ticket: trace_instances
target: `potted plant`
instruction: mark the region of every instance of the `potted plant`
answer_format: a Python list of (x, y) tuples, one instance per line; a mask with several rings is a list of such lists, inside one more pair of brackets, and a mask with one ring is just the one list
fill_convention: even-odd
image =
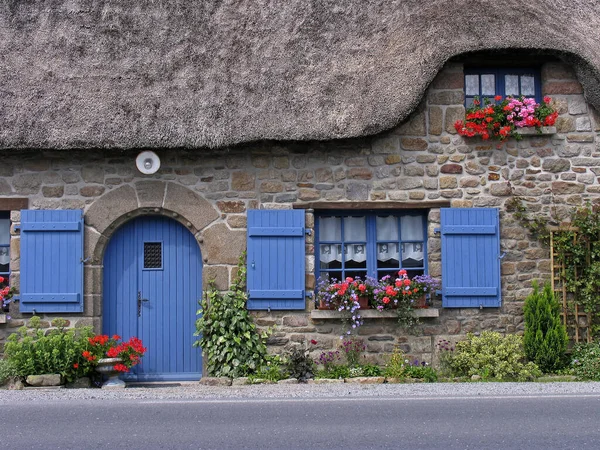
[(413, 306), (415, 308), (427, 308), (427, 295), (441, 288), (441, 284), (439, 280), (428, 275), (419, 275), (412, 278), (411, 283)]
[(5, 278), (0, 276), (0, 323), (5, 323), (7, 316), (3, 313), (8, 312), (8, 306), (13, 296), (15, 289), (9, 287)]
[(502, 141), (511, 136), (520, 141), (521, 137), (517, 130), (523, 128), (534, 128), (541, 133), (541, 127), (553, 126), (558, 116), (558, 112), (550, 105), (552, 99), (546, 96), (541, 103), (537, 103), (535, 99), (522, 97), (515, 98), (511, 96), (504, 98), (495, 95), (493, 103), (489, 98), (484, 98), (483, 105), (477, 96), (473, 102), (473, 106), (466, 111), (466, 121), (456, 121), (454, 126), (459, 135), (469, 137), (480, 136), (483, 140), (494, 139)]
[(128, 372), (133, 366), (137, 365), (147, 349), (142, 345), (142, 341), (136, 337), (132, 337), (126, 342), (121, 341), (121, 337), (117, 335), (110, 337), (106, 335), (98, 335), (88, 339), (89, 345), (89, 349), (82, 352), (82, 355), (88, 364), (94, 368), (98, 372), (108, 377), (108, 380), (101, 386), (104, 388), (114, 388), (125, 387), (125, 383), (117, 377), (121, 374)]

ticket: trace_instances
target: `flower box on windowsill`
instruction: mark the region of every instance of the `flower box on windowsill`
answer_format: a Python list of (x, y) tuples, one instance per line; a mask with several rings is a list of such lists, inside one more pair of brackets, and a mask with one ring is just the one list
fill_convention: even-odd
[(540, 132), (535, 128), (518, 128), (516, 132), (522, 136), (530, 136), (551, 135), (557, 133), (557, 129), (553, 125), (548, 127), (541, 127)]
[[(394, 319), (398, 317), (396, 311), (391, 310), (379, 311), (372, 309), (374, 310), (361, 310), (360, 314), (363, 319)], [(334, 319), (339, 320), (340, 318), (340, 311), (322, 310), (313, 310), (311, 313), (311, 319), (328, 320)], [(433, 308), (428, 308), (426, 309), (416, 309), (412, 311), (414, 315), (419, 318), (432, 318), (439, 317), (439, 309)]]

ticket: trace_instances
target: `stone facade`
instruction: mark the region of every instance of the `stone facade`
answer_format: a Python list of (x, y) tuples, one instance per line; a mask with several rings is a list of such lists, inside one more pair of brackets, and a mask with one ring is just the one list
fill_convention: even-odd
[[(31, 209), (84, 209), (86, 226), (85, 249), (85, 313), (67, 318), (72, 326), (92, 325), (100, 331), (102, 314), (102, 260), (104, 249), (115, 229), (129, 219), (144, 214), (164, 214), (182, 223), (196, 236), (204, 260), (203, 282), (213, 279), (219, 288), (226, 289), (235, 272), (236, 260), (245, 247), (246, 211), (250, 209), (271, 209), (306, 208), (306, 227), (314, 227), (314, 212), (321, 203), (346, 202), (355, 207), (412, 205), (429, 207), (428, 246), (429, 273), (438, 277), (441, 273), (440, 239), (433, 229), (439, 226), (439, 206), (466, 207), (499, 207), (501, 212), (502, 300), (501, 308), (471, 309), (442, 309), (438, 299), (433, 302), (440, 316), (425, 318), (411, 333), (397, 327), (394, 318), (367, 319), (359, 331), (367, 344), (367, 359), (378, 362), (397, 347), (420, 359), (432, 360), (437, 339), (460, 339), (465, 333), (492, 330), (510, 333), (523, 331), (522, 302), (531, 289), (531, 280), (550, 277), (549, 252), (506, 211), (505, 203), (516, 195), (523, 199), (529, 212), (565, 219), (572, 208), (588, 200), (596, 201), (600, 188), (600, 119), (585, 101), (583, 91), (573, 71), (563, 64), (548, 62), (542, 68), (542, 93), (551, 95), (560, 114), (554, 133), (525, 136), (522, 141), (511, 140), (501, 143), (462, 138), (455, 133), (453, 123), (465, 117), (463, 64), (449, 63), (430, 86), (420, 106), (406, 122), (387, 132), (373, 137), (339, 141), (292, 143), (262, 143), (212, 151), (172, 149), (157, 151), (163, 162), (160, 171), (147, 177), (135, 170), (135, 151), (4, 151), (0, 175), (0, 199), (27, 198)], [(312, 317), (313, 303), (307, 300), (307, 311), (255, 313), (258, 325), (275, 329), (268, 342), (275, 354), (288, 346), (314, 339), (318, 342), (315, 352), (335, 348), (339, 342), (341, 321)], [(12, 211), (11, 282), (19, 287), (19, 211)], [(0, 341), (28, 320), (14, 303), (11, 307), (12, 320), (0, 327)], [(307, 290), (314, 289), (314, 242), (307, 236)], [(54, 315), (43, 315), (44, 326), (50, 327)]]

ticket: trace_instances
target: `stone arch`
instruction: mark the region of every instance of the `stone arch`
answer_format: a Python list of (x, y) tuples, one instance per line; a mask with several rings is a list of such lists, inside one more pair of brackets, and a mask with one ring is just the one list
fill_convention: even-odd
[[(224, 222), (220, 222), (221, 215), (211, 203), (195, 192), (175, 183), (156, 180), (144, 180), (112, 190), (93, 202), (84, 213), (85, 223), (85, 242), (84, 253), (86, 260), (85, 273), (85, 310), (88, 315), (99, 317), (102, 313), (102, 294), (103, 272), (102, 262), (105, 250), (112, 235), (119, 226), (136, 217), (146, 215), (163, 215), (181, 223), (195, 236), (203, 256), (203, 279), (226, 278), (221, 282), (229, 282), (228, 277), (223, 277), (228, 271), (224, 265), (233, 265), (237, 263), (237, 258), (245, 246), (245, 232), (231, 230)], [(224, 270), (216, 270), (216, 266), (221, 266)]]

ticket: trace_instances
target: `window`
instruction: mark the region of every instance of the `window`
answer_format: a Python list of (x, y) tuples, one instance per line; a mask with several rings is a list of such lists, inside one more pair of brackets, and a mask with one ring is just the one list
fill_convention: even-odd
[(162, 269), (162, 242), (144, 242), (144, 269)]
[(424, 214), (419, 212), (394, 213), (386, 212), (354, 213), (339, 213), (322, 213), (316, 216), (317, 241), (316, 250), (316, 277), (326, 276), (330, 278), (343, 279), (347, 277), (373, 277), (378, 279), (387, 274), (392, 274), (400, 269), (406, 269), (410, 277), (425, 273), (427, 268), (426, 233), (426, 219)]
[[(4, 282), (0, 284), (0, 288), (5, 287), (8, 283), (10, 272), (9, 263), (10, 265), (10, 220), (8, 211), (0, 211), (0, 277), (4, 278)], [(9, 310), (7, 305), (4, 309), (0, 301), (0, 312)]]
[(511, 69), (505, 68), (501, 69), (495, 68), (469, 69), (465, 68), (465, 104), (467, 108), (473, 106), (473, 101), (475, 96), (482, 98), (488, 98), (493, 101), (494, 96), (499, 95), (503, 97), (510, 96), (517, 97), (521, 96), (535, 98), (537, 102), (541, 102), (541, 87), (539, 70), (521, 68)]
[(0, 211), (0, 276), (8, 280), (9, 275), (10, 249), (10, 220), (8, 211)]

